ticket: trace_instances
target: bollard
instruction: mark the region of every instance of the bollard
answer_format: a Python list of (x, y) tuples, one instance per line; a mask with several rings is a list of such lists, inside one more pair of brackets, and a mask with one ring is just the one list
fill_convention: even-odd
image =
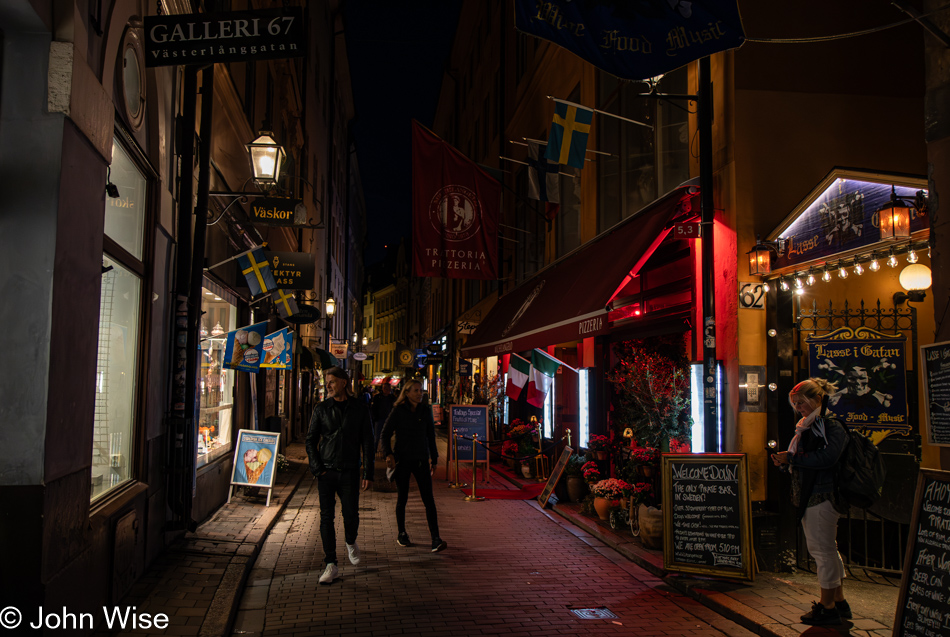
[(476, 461), (477, 453), (476, 445), (478, 444), (477, 433), (473, 434), (473, 454), (472, 458), (473, 462), (473, 478), (471, 495), (466, 496), (464, 500), (468, 502), (483, 501), (487, 498), (484, 497), (480, 497), (476, 495), (477, 481), (476, 473), (477, 467)]
[(467, 484), (460, 482), (459, 477), (458, 447), (458, 430), (453, 428), (453, 452), (455, 464), (455, 481), (449, 485), (449, 488), (454, 489), (466, 488)]

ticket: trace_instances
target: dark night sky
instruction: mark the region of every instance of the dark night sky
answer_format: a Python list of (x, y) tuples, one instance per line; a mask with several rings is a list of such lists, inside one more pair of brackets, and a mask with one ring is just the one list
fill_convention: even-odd
[(382, 259), (387, 245), (396, 244), (401, 236), (409, 237), (411, 228), (411, 119), (415, 118), (426, 126), (431, 126), (440, 89), (443, 69), (451, 47), (457, 23), (461, 0), (414, 0), (410, 2), (393, 2), (389, 0), (346, 0), (344, 8), (345, 31), (356, 112), (354, 127), (358, 158), (367, 211), (368, 234), (365, 261), (368, 266)]

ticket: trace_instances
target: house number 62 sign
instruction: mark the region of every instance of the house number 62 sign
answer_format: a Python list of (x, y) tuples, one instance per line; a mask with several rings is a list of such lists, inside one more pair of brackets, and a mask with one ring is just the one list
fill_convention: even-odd
[(765, 305), (765, 290), (763, 284), (759, 283), (740, 283), (739, 296), (739, 303), (741, 308), (748, 309), (764, 309)]

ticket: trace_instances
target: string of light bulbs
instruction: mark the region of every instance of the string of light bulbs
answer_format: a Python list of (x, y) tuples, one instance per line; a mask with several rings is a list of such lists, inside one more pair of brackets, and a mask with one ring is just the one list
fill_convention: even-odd
[[(881, 270), (882, 263), (892, 268), (900, 266), (898, 256), (903, 254), (908, 264), (916, 264), (919, 260), (919, 252), (926, 249), (928, 257), (930, 256), (930, 247), (927, 241), (917, 243), (911, 242), (904, 245), (849, 258), (830, 261), (824, 264), (773, 279), (771, 283), (777, 282), (780, 291), (789, 291), (794, 289), (796, 293), (802, 294), (805, 288), (815, 285), (819, 277), (823, 282), (831, 282), (836, 274), (839, 279), (847, 279), (851, 274), (862, 276), (866, 271), (877, 272)], [(764, 281), (763, 286), (766, 293), (771, 289), (770, 281)]]

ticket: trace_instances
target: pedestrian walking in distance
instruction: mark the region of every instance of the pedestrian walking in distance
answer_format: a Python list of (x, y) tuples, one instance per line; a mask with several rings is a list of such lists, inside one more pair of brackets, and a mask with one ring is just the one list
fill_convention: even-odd
[(837, 548), (836, 540), (839, 509), (844, 506), (836, 502), (835, 481), (836, 467), (847, 443), (848, 434), (843, 424), (824, 415), (829, 395), (835, 392), (835, 386), (823, 379), (811, 378), (797, 384), (788, 395), (790, 404), (802, 417), (796, 425), (796, 432), (787, 450), (770, 455), (773, 463), (782, 470), (791, 472), (792, 481), (791, 503), (798, 508), (798, 515), (805, 534), (807, 549), (816, 562), (818, 582), (820, 587), (820, 601), (814, 602), (811, 611), (801, 617), (802, 623), (812, 625), (840, 624), (843, 619), (852, 619), (852, 612), (843, 592), (844, 565)]
[[(433, 495), (432, 474), (438, 463), (438, 455), (431, 409), (421, 405), (423, 392), (421, 382), (411, 379), (405, 383), (382, 431), (382, 445), (388, 469), (394, 469), (393, 478), (397, 486), (396, 517), (398, 531), (397, 544), (406, 547), (411, 546), (405, 523), (405, 512), (409, 493), (410, 477), (414, 477), (424, 504), (431, 540), (431, 550), (434, 554), (447, 548), (447, 543), (440, 538), (436, 507)], [(394, 434), (396, 438), (395, 448), (390, 442)]]
[(373, 421), (376, 449), (378, 446), (383, 426), (393, 407), (396, 399), (392, 392), (391, 376), (386, 376), (383, 380), (376, 393), (371, 400), (370, 409)]
[(360, 563), (360, 553), (357, 541), (359, 522), (359, 493), (366, 490), (374, 478), (374, 444), (372, 426), (369, 410), (365, 403), (351, 394), (347, 372), (338, 367), (330, 367), (324, 373), (324, 383), (329, 397), (314, 407), (306, 440), (310, 471), (317, 478), (320, 507), (320, 532), (325, 558), (326, 567), (318, 582), (329, 585), (339, 574), (337, 563), (336, 540), (334, 521), (337, 494), (340, 498), (344, 527), (345, 540), (349, 561), (355, 566)]

